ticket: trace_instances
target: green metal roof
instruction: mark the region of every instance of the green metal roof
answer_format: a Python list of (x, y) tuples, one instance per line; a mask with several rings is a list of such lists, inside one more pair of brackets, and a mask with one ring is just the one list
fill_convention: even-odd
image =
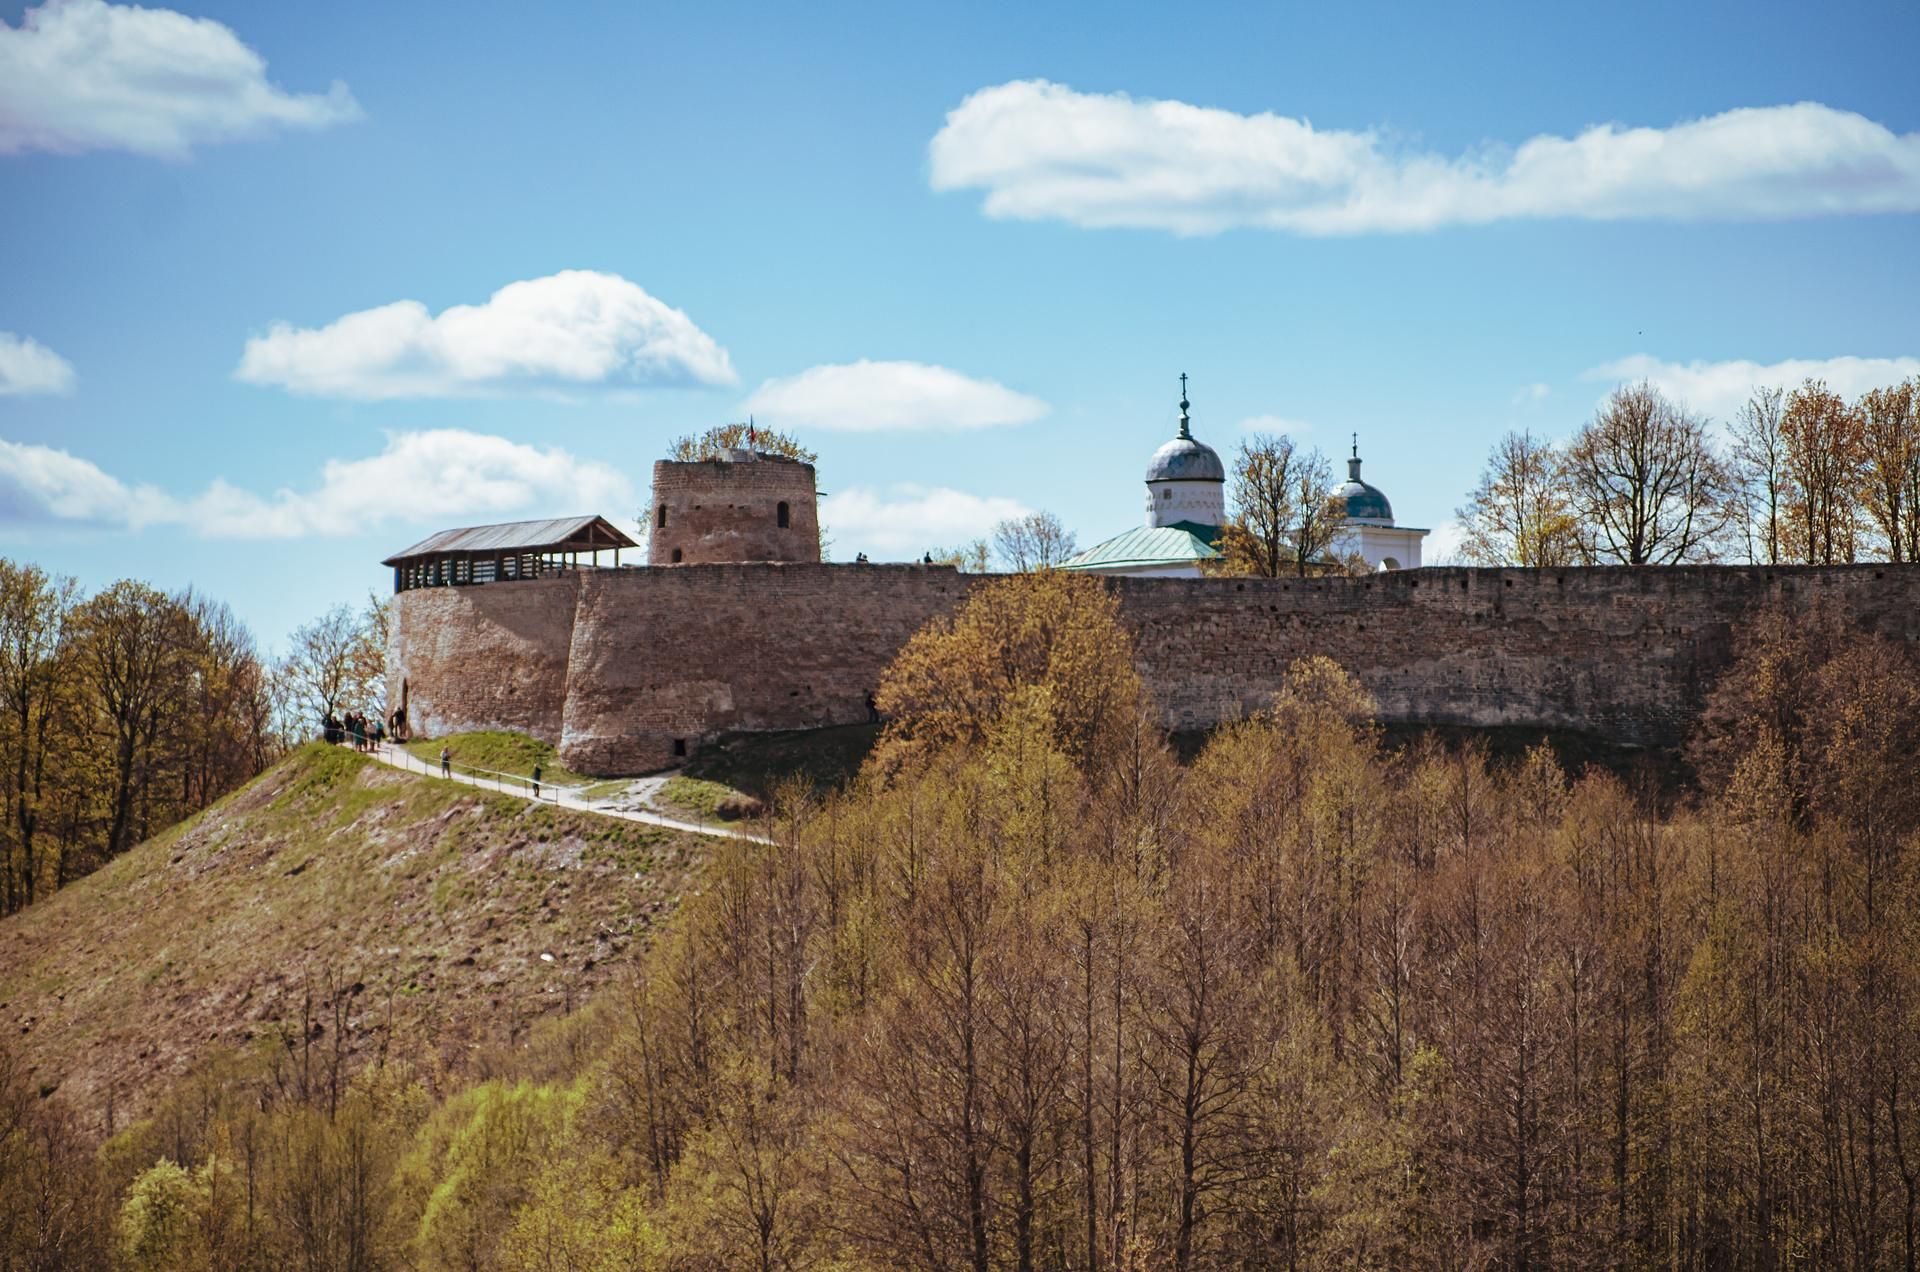
[(1071, 558), (1061, 566), (1065, 569), (1098, 569), (1138, 565), (1186, 563), (1216, 558), (1219, 554), (1197, 530), (1206, 531), (1213, 529), (1183, 522), (1173, 526), (1137, 528), (1105, 541)]

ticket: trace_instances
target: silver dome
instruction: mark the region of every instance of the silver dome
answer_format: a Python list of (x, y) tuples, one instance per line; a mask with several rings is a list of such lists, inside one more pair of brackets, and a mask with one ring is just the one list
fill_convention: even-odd
[(1224, 482), (1226, 477), (1224, 466), (1218, 454), (1210, 447), (1186, 435), (1170, 440), (1154, 453), (1147, 468), (1145, 480), (1149, 482), (1176, 480)]

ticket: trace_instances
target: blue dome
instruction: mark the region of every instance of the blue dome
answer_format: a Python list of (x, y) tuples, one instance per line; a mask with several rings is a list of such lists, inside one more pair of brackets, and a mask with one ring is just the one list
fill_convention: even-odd
[(1344, 503), (1346, 517), (1350, 520), (1366, 520), (1392, 522), (1393, 515), (1389, 501), (1383, 492), (1367, 483), (1350, 480), (1335, 491), (1335, 497)]
[(1178, 480), (1224, 482), (1226, 474), (1220, 457), (1212, 448), (1187, 436), (1174, 438), (1158, 449), (1151, 458), (1145, 476), (1147, 482)]
[(1391, 506), (1384, 492), (1360, 479), (1361, 461), (1357, 453), (1357, 438), (1355, 452), (1348, 462), (1349, 480), (1333, 492), (1335, 498), (1343, 503), (1346, 518), (1351, 521), (1370, 521), (1390, 525), (1394, 522)]

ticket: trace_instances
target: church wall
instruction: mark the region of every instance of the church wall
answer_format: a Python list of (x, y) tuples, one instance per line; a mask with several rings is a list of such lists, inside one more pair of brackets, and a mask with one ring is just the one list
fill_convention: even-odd
[[(1761, 605), (1834, 606), (1858, 627), (1920, 641), (1920, 566), (1619, 568), (1549, 571), (1443, 568), (1324, 580), (1110, 578), (1144, 674), (1172, 726), (1203, 728), (1264, 705), (1296, 658), (1322, 652), (1349, 668), (1378, 699), (1383, 719), (1396, 722), (1571, 729), (1625, 742), (1670, 746), (1684, 739), (1709, 685), (1731, 657), (1735, 632)], [(549, 581), (407, 592), (395, 597), (394, 677), (409, 675), (429, 728), (519, 727), (559, 743), (567, 763), (586, 771), (631, 772), (670, 764), (676, 739), (690, 747), (724, 730), (790, 729), (859, 721), (884, 666), (915, 629), (958, 606), (975, 580), (944, 567), (757, 564), (684, 569), (582, 572), (577, 583), (578, 619), (562, 622), (552, 606), (512, 595)], [(494, 671), (519, 670), (510, 691)], [(490, 668), (477, 682), (459, 669)]]

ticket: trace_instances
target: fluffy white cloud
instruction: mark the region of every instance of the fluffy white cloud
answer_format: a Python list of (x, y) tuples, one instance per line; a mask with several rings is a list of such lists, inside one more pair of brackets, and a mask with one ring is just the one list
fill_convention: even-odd
[(1857, 114), (1814, 103), (1738, 109), (1662, 129), (1601, 124), (1572, 137), (1538, 135), (1513, 148), (1493, 143), (1454, 158), (1398, 147), (1375, 131), (1316, 130), (1310, 121), (1267, 113), (1247, 115), (1180, 102), (1086, 93), (1038, 79), (978, 90), (951, 112), (930, 146), (932, 186), (938, 190), (983, 189), (989, 216), (1063, 220), (1080, 226), (1154, 228), (1195, 235), (1248, 226), (1320, 235), (1411, 231), (1522, 218), (1749, 220), (1920, 210), (1920, 134), (1899, 135)]
[(854, 363), (815, 366), (794, 376), (767, 380), (749, 397), (744, 409), (779, 426), (852, 431), (909, 430), (960, 430), (1027, 423), (1046, 415), (1048, 403), (991, 381), (973, 378), (944, 367), (914, 362), (862, 360)]
[(1250, 416), (1240, 421), (1236, 427), (1240, 432), (1297, 435), (1312, 430), (1311, 423), (1265, 413)]
[(1457, 521), (1449, 519), (1441, 522), (1434, 526), (1422, 544), (1422, 565), (1429, 566), (1466, 564), (1460, 553), (1466, 536), (1464, 530)]
[(1920, 374), (1920, 357), (1872, 358), (1845, 356), (1822, 359), (1790, 359), (1764, 365), (1750, 360), (1669, 362), (1642, 353), (1584, 371), (1582, 379), (1616, 384), (1647, 380), (1676, 400), (1723, 423), (1733, 420), (1758, 385), (1791, 390), (1807, 379), (1824, 380), (1832, 391), (1849, 397)]
[(26, 13), (17, 29), (0, 20), (0, 154), (39, 150), (71, 153), (99, 149), (120, 149), (167, 158), (185, 157), (195, 145), (254, 137), (289, 128), (318, 128), (360, 117), (361, 111), (344, 84), (335, 81), (326, 94), (289, 94), (267, 81), (265, 61), (223, 24), (163, 9), (108, 4), (100, 0), (52, 0)]
[(307, 395), (368, 400), (554, 392), (603, 387), (729, 385), (738, 382), (726, 351), (682, 313), (618, 275), (589, 271), (564, 271), (550, 276), (512, 283), (496, 291), (484, 304), (451, 306), (435, 317), (418, 301), (406, 300), (349, 314), (317, 330), (275, 324), (266, 335), (249, 339), (235, 376), (245, 382), (283, 387)]
[(217, 479), (199, 494), (181, 499), (149, 485), (128, 486), (90, 461), (51, 447), (0, 441), (0, 520), (31, 524), (62, 522), (140, 529), (152, 525), (183, 525), (209, 538), (284, 538), (354, 534), (395, 521), (420, 522), (508, 519), (513, 515), (599, 511), (623, 519), (635, 497), (625, 477), (607, 465), (578, 459), (557, 448), (540, 449), (494, 436), (452, 429), (393, 434), (380, 454), (360, 459), (327, 461), (317, 485), (306, 492), (283, 488), (266, 497)]
[(30, 338), (0, 331), (0, 396), (38, 394), (64, 394), (71, 391), (75, 378), (73, 367), (58, 354)]
[(855, 487), (826, 496), (820, 514), (827, 537), (831, 539), (836, 559), (851, 560), (862, 551), (875, 558), (918, 558), (925, 552), (987, 536), (998, 521), (1028, 515), (1032, 510), (1015, 500), (998, 496), (980, 496), (948, 488), (896, 484), (883, 491)]

